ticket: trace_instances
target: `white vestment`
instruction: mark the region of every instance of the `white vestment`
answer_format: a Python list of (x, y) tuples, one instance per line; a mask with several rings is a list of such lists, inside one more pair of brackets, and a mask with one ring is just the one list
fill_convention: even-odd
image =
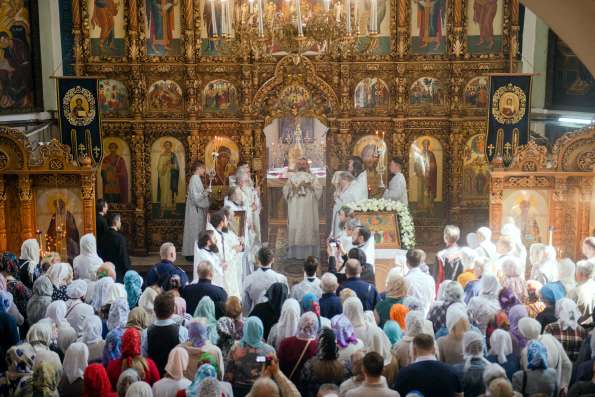
[(283, 187), (283, 196), (287, 200), (288, 208), (288, 245), (287, 258), (305, 259), (309, 256), (320, 257), (320, 242), (319, 225), (318, 202), (322, 195), (322, 188), (314, 175), (308, 172), (296, 172), (290, 174), (287, 182)]
[(402, 173), (398, 171), (391, 179), (389, 183), (388, 189), (383, 193), (383, 198), (401, 202), (405, 205), (408, 205), (408, 201), (406, 181)]
[(361, 197), (360, 186), (356, 181), (353, 181), (342, 191), (336, 194), (334, 207), (333, 208), (333, 224), (332, 236), (338, 236), (341, 231), (339, 219), (338, 214), (340, 209), (345, 205), (357, 202), (359, 197)]
[(261, 208), (261, 203), (256, 189), (251, 186), (245, 186), (241, 188), (243, 196), (243, 201), (246, 212), (246, 222), (247, 232), (244, 237), (247, 248), (250, 247), (249, 258), (250, 263), (254, 263), (255, 261), (253, 257), (258, 249), (260, 248), (261, 242), (260, 216)]
[(194, 251), (194, 247), (199, 235), (205, 228), (209, 203), (208, 193), (204, 188), (201, 180), (198, 175), (192, 175), (189, 182), (186, 204), (184, 226), (182, 256), (192, 256)]

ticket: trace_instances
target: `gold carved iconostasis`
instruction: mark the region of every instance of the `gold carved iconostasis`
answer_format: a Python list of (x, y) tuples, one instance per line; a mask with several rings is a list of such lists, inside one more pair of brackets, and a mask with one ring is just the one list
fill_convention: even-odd
[[(219, 206), (227, 193), (230, 178), (239, 162), (249, 162), (263, 202), (262, 221), (265, 234), (272, 218), (283, 223), (283, 209), (269, 204), (285, 205), (268, 186), (277, 169), (289, 165), (290, 157), (303, 149), (326, 187), (321, 210), (321, 238), (327, 236), (334, 191), (330, 179), (334, 172), (346, 168), (350, 156), (360, 155), (368, 172), (370, 193), (379, 196), (389, 181), (388, 164), (393, 155), (403, 158), (419, 246), (432, 250), (440, 243), (443, 226), (449, 222), (461, 225), (465, 233), (488, 222), (489, 177), (484, 155), (488, 92), (486, 73), (507, 72), (517, 64), (519, 20), (519, 0), (379, 0), (372, 11), (370, 2), (300, 0), (306, 36), (318, 34), (307, 29), (324, 15), (336, 15), (340, 24), (351, 14), (349, 29), (328, 33), (329, 41), (299, 41), (299, 52), (288, 38), (269, 36), (269, 27), (297, 3), (278, 0), (246, 1), (222, 0), (72, 0), (75, 73), (100, 77), (100, 108), (102, 112), (105, 159), (97, 168), (97, 190), (123, 218), (124, 229), (135, 236), (130, 241), (134, 254), (156, 251), (165, 239), (180, 245), (182, 237), (185, 193), (191, 161), (200, 159), (209, 165), (204, 183), (213, 185), (212, 203)], [(262, 37), (246, 26), (258, 26), (260, 11), (264, 15)], [(268, 131), (275, 125), (274, 140)], [(297, 134), (302, 147), (296, 147)]]
[(21, 243), (27, 239), (36, 238), (39, 242), (43, 253), (58, 252), (63, 259), (71, 261), (79, 254), (79, 240), (82, 235), (95, 232), (95, 173), (90, 159), (86, 158), (78, 164), (74, 161), (69, 148), (55, 140), (33, 147), (22, 132), (16, 129), (0, 128), (0, 251), (20, 252)]

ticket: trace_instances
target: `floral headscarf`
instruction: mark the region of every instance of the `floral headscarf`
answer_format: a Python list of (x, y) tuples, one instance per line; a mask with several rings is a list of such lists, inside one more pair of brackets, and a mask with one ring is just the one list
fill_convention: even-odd
[(2, 290), (0, 290), (0, 312), (8, 312), (13, 303), (13, 295), (9, 292)]
[(406, 329), (406, 324), (405, 320), (406, 316), (409, 312), (409, 309), (405, 306), (401, 304), (394, 304), (391, 308), (389, 313), (390, 315), (390, 319), (397, 322), (403, 331), (404, 330)]
[(244, 323), (243, 328), (243, 335), (240, 341), (240, 345), (243, 347), (252, 347), (257, 349), (262, 347), (264, 344), (263, 339), (264, 329), (262, 321), (257, 317), (252, 316), (247, 318)]
[(37, 363), (34, 367), (32, 378), (32, 382), (33, 396), (38, 397), (60, 397), (57, 389), (60, 381), (61, 373), (62, 368), (55, 363), (50, 361), (42, 361)]
[(559, 320), (560, 325), (562, 330), (566, 330), (570, 329), (574, 331), (578, 326), (578, 322), (580, 315), (576, 302), (568, 298), (562, 298), (556, 302), (555, 310), (556, 316)]
[(546, 347), (540, 342), (536, 340), (532, 340), (527, 346), (528, 364), (528, 369), (534, 370), (541, 369), (548, 369), (548, 353)]
[(18, 265), (18, 260), (15, 254), (10, 252), (3, 252), (0, 258), (0, 272), (5, 273), (16, 278), (19, 270)]
[(126, 392), (130, 386), (132, 384), (141, 380), (139, 373), (134, 368), (130, 368), (123, 371), (119, 376), (116, 388), (119, 397), (125, 397)]
[(314, 294), (310, 292), (305, 294), (302, 300), (302, 308), (304, 312), (313, 312), (318, 317), (320, 317), (320, 308), (319, 301), (318, 297)]
[(6, 355), (7, 368), (7, 374), (10, 380), (14, 380), (29, 374), (33, 371), (33, 366), (36, 354), (34, 349), (30, 343), (22, 343), (9, 348)]
[(315, 339), (318, 332), (319, 326), (318, 321), (318, 317), (312, 312), (306, 312), (301, 316), (298, 324), (298, 328), (297, 337), (303, 339)]
[(120, 359), (122, 355), (121, 349), (122, 347), (122, 336), (124, 332), (122, 328), (116, 328), (109, 332), (106, 337), (102, 360), (103, 364), (107, 366), (110, 361)]
[(121, 338), (122, 342), (122, 358), (133, 358), (141, 355), (141, 336), (139, 331), (135, 328), (127, 328)]
[(124, 286), (127, 293), (127, 298), (129, 306), (131, 310), (137, 306), (139, 300), (142, 293), (142, 288), (143, 280), (141, 276), (135, 270), (130, 270), (125, 273), (124, 278)]
[(116, 328), (121, 328), (126, 326), (128, 318), (130, 311), (127, 300), (123, 298), (119, 298), (111, 304), (110, 308), (107, 322), (107, 326), (110, 331)]
[(342, 349), (346, 348), (350, 344), (357, 344), (358, 340), (355, 334), (355, 332), (352, 324), (347, 317), (343, 314), (339, 314), (334, 316), (331, 320), (331, 326), (336, 335), (337, 341), (338, 346)]
[(194, 319), (189, 323), (188, 327), (189, 335), (189, 339), (193, 346), (198, 348), (204, 346), (206, 341), (208, 340), (208, 330), (207, 326), (204, 321), (205, 320), (199, 319)]
[(385, 322), (383, 329), (384, 333), (386, 334), (390, 341), (393, 346), (401, 340), (403, 336), (403, 333), (398, 323), (392, 320), (389, 320)]
[(520, 303), (513, 291), (509, 288), (502, 288), (498, 296), (498, 299), (502, 309), (508, 312), (514, 306)]
[(186, 390), (187, 397), (193, 397), (198, 396), (199, 391), (201, 384), (206, 379), (217, 379), (217, 371), (214, 366), (208, 364), (204, 364), (199, 367), (191, 384)]

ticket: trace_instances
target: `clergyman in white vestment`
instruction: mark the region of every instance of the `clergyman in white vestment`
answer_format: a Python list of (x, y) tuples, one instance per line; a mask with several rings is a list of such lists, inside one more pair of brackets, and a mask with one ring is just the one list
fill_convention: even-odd
[(193, 174), (189, 181), (185, 213), (182, 254), (186, 257), (190, 257), (194, 254), (194, 250), (196, 242), (200, 233), (205, 230), (208, 209), (209, 207), (209, 192), (205, 190), (200, 177), (205, 174), (205, 168), (203, 163), (199, 161), (195, 161), (192, 166)]
[(340, 223), (338, 214), (340, 209), (345, 205), (357, 202), (359, 197), (361, 196), (360, 191), (360, 187), (353, 176), (353, 175), (346, 171), (338, 171), (332, 178), (337, 181), (335, 194), (335, 203), (333, 209), (333, 231), (332, 236), (339, 236), (341, 232)]
[(297, 172), (290, 173), (287, 181), (283, 188), (283, 196), (287, 200), (288, 208), (288, 245), (287, 258), (305, 259), (310, 256), (320, 257), (320, 243), (319, 224), (318, 203), (322, 195), (322, 187), (315, 176), (310, 172), (308, 162), (303, 158), (298, 160), (297, 165)]
[(383, 194), (383, 198), (398, 201), (405, 205), (408, 205), (407, 187), (405, 178), (401, 172), (402, 168), (402, 161), (397, 158), (393, 158), (390, 163), (389, 169), (393, 176), (390, 181), (388, 187)]

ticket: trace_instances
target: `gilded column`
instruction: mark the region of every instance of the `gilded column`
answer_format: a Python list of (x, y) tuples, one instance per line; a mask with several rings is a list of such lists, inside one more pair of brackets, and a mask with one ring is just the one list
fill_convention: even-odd
[(81, 19), (82, 19), (81, 12), (81, 2), (85, 0), (72, 0), (72, 7), (73, 41), (73, 53), (74, 67), (75, 75), (79, 76), (83, 74), (82, 40)]
[(129, 59), (131, 63), (136, 63), (138, 59), (139, 53), (138, 30), (138, 0), (128, 0), (128, 39)]
[(133, 156), (133, 167), (134, 181), (133, 188), (135, 203), (133, 233), (135, 237), (133, 245), (133, 250), (135, 254), (141, 255), (146, 253), (146, 243), (145, 206), (145, 189), (146, 191), (145, 157), (144, 125), (139, 119), (133, 126), (133, 135), (131, 140), (131, 144)]
[(35, 237), (35, 222), (33, 216), (33, 205), (32, 182), (29, 175), (20, 175), (18, 181), (18, 196), (20, 201), (21, 231), (21, 238), (24, 240)]
[(566, 177), (555, 177), (555, 189), (552, 195), (552, 203), (550, 211), (550, 223), (554, 228), (552, 245), (563, 250), (562, 255), (567, 255), (568, 247), (563, 247), (564, 235), (566, 232), (564, 225), (565, 209), (566, 200), (568, 199), (567, 195), (568, 187)]
[(577, 220), (576, 235), (572, 236), (575, 243), (574, 246), (574, 251), (572, 254), (577, 257), (580, 256), (582, 244), (582, 240), (586, 237), (591, 235), (590, 230), (590, 210), (592, 195), (593, 181), (591, 177), (581, 178), (578, 190), (579, 197), (578, 200), (578, 213)]
[(89, 171), (87, 174), (81, 176), (81, 196), (83, 204), (83, 229), (85, 234), (90, 233), (95, 233), (96, 222), (95, 221), (95, 201), (96, 193), (95, 195), (96, 177), (91, 166), (91, 161), (89, 157), (85, 157), (80, 161), (83, 168)]
[(0, 251), (4, 252), (8, 250), (7, 231), (6, 218), (7, 220), (6, 209), (6, 204), (7, 198), (5, 188), (5, 181), (4, 177), (0, 174)]
[(463, 0), (453, 0), (453, 32), (451, 37), (450, 35), (450, 53), (457, 58), (463, 57), (464, 53), (465, 42), (464, 37), (464, 7)]
[(519, 0), (510, 0), (510, 34), (509, 57), (509, 70), (511, 73), (515, 71), (516, 58), (519, 51), (519, 41), (518, 37), (520, 29), (519, 24)]
[(398, 17), (397, 34), (397, 53), (399, 58), (404, 58), (408, 54), (409, 46), (409, 26), (408, 22), (409, 12), (409, 0), (397, 0)]
[(186, 68), (186, 78), (185, 82), (186, 96), (186, 111), (190, 120), (195, 120), (201, 106), (199, 102), (200, 95), (199, 94), (200, 81), (198, 77), (194, 66), (189, 64)]
[(493, 232), (492, 240), (497, 240), (500, 236), (500, 232), (502, 224), (502, 203), (504, 183), (504, 178), (500, 176), (495, 176), (491, 175), (490, 192), (489, 217), (490, 228)]
[(396, 113), (399, 118), (403, 118), (406, 116), (408, 96), (407, 79), (405, 76), (406, 68), (404, 64), (397, 64), (397, 76), (395, 79), (396, 92), (395, 109)]
[(184, 14), (183, 15), (184, 37), (184, 52), (187, 63), (194, 63), (195, 57), (195, 43), (194, 20), (194, 0), (184, 0), (183, 3)]

